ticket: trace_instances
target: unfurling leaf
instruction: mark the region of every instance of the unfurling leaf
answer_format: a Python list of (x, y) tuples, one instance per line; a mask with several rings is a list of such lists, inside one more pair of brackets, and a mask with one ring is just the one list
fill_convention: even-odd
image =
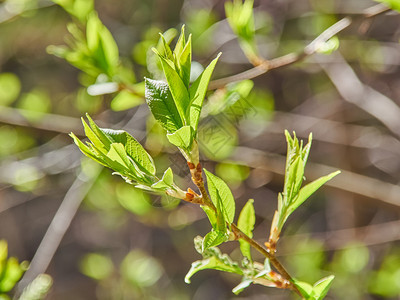
[(211, 269), (223, 271), (243, 275), (243, 272), (238, 263), (234, 261), (226, 254), (222, 254), (218, 248), (214, 247), (201, 251), (201, 247), (204, 242), (201, 237), (196, 237), (194, 241), (195, 243), (195, 247), (202, 255), (204, 259), (197, 261), (193, 262), (191, 268), (185, 277), (185, 282), (189, 284), (192, 276), (196, 273), (202, 270), (207, 269)]

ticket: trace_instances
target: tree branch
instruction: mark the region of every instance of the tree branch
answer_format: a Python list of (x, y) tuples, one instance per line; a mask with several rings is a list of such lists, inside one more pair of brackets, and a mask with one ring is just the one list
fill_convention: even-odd
[(299, 53), (292, 53), (270, 60), (263, 59), (261, 64), (253, 68), (237, 74), (216, 80), (210, 82), (208, 89), (212, 90), (224, 87), (227, 83), (254, 78), (266, 73), (271, 70), (292, 64), (301, 60), (315, 53), (321, 45), (351, 25), (355, 19), (361, 18), (366, 19), (374, 17), (390, 10), (391, 9), (381, 4), (378, 4), (364, 10), (362, 14), (356, 18), (346, 17), (340, 20), (328, 28), (317, 37), (310, 43)]

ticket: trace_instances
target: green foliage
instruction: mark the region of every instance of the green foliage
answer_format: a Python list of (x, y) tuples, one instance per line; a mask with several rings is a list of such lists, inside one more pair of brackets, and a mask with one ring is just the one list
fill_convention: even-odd
[(235, 201), (231, 191), (225, 182), (220, 178), (211, 173), (205, 169), (204, 170), (205, 174), (207, 178), (208, 189), (210, 194), (211, 199), (217, 210), (217, 218), (223, 220), (223, 222), (229, 224), (233, 222), (235, 214)]
[[(207, 89), (208, 84), (219, 55), (209, 65), (189, 88), (191, 68), (191, 35), (186, 42), (184, 32), (184, 27), (182, 27), (182, 31), (174, 50), (172, 51), (165, 39), (163, 35), (161, 35), (163, 43), (163, 49), (160, 51), (154, 48), (153, 50), (158, 56), (164, 71), (168, 85), (160, 81), (146, 80), (146, 99), (154, 116), (169, 133), (173, 133), (178, 129), (186, 125), (190, 125), (195, 133), (197, 131), (198, 123), (202, 106)], [(174, 119), (174, 122), (167, 122), (164, 118), (168, 115)], [(173, 127), (171, 127), (169, 123), (173, 123)], [(171, 114), (164, 114), (168, 111)]]
[(323, 300), (326, 295), (331, 285), (334, 278), (334, 276), (332, 275), (327, 277), (323, 278), (314, 284), (313, 286), (307, 283), (295, 280), (295, 284), (305, 298), (307, 300)]
[(176, 105), (172, 97), (168, 84), (161, 81), (157, 81), (145, 78), (146, 90), (146, 100), (149, 107), (152, 113), (155, 118), (167, 132), (172, 133), (183, 127), (184, 123), (179, 113)]
[(244, 0), (244, 2), (241, 0), (233, 0), (233, 2), (225, 2), (225, 10), (228, 21), (232, 29), (239, 39), (240, 44), (243, 50), (246, 55), (251, 61), (257, 58), (258, 54), (257, 47), (255, 41), (255, 32), (253, 10), (253, 6), (254, 0)]
[[(239, 216), (238, 223), (238, 228), (245, 234), (249, 237), (252, 238), (253, 236), (253, 232), (256, 219), (255, 217), (255, 213), (254, 206), (253, 207), (254, 200), (250, 198), (243, 208)], [(251, 245), (247, 242), (241, 239), (240, 241), (239, 239), (240, 245), (240, 249), (243, 255), (243, 256), (247, 257), (250, 261), (252, 260), (251, 255)]]
[(340, 171), (337, 171), (322, 177), (302, 187), (301, 188), (304, 178), (304, 171), (309, 154), (311, 145), (312, 135), (310, 134), (308, 142), (303, 148), (303, 143), (298, 140), (294, 133), (293, 139), (287, 130), (285, 132), (287, 143), (287, 155), (285, 171), (285, 176), (283, 193), (278, 194), (278, 209), (275, 213), (271, 229), (270, 242), (276, 244), (283, 226), (289, 216), (317, 190), (325, 183), (340, 173)]
[(8, 257), (8, 246), (6, 240), (0, 240), (0, 296), (7, 297), (6, 293), (10, 292), (16, 284), (20, 279), (25, 271), (27, 270), (28, 266), (28, 262), (24, 261), (19, 263), (17, 258), (13, 257)]
[(146, 186), (148, 186), (156, 182), (155, 173), (155, 167), (152, 158), (136, 140), (128, 133), (122, 130), (100, 129), (87, 114), (90, 126), (82, 119), (86, 134), (92, 143), (83, 144), (72, 132), (71, 136), (74, 140), (76, 144), (85, 155), (106, 166), (112, 169), (128, 181)]
[[(242, 282), (232, 290), (236, 295), (251, 284), (261, 284), (265, 286), (295, 289), (293, 283), (307, 299), (323, 299), (329, 288), (334, 276), (322, 279), (313, 286), (302, 282), (286, 278), (271, 269), (270, 260), (278, 271), (281, 270), (274, 257), (276, 243), (283, 226), (289, 216), (310, 196), (327, 181), (334, 177), (338, 171), (320, 178), (302, 187), (304, 171), (311, 145), (311, 134), (308, 144), (304, 145), (285, 131), (288, 147), (283, 194), (279, 194), (278, 209), (274, 216), (269, 244), (270, 249), (265, 249), (252, 239), (256, 219), (253, 198), (247, 202), (239, 215), (238, 226), (234, 225), (236, 205), (232, 192), (224, 180), (201, 167), (198, 147), (199, 143), (216, 157), (223, 148), (223, 155), (227, 155), (232, 147), (226, 150), (232, 141), (223, 141), (221, 146), (207, 142), (207, 129), (199, 128), (200, 115), (212, 73), (219, 57), (215, 58), (201, 74), (192, 82), (192, 62), (191, 35), (186, 40), (184, 26), (173, 50), (170, 44), (175, 33), (169, 31), (161, 37), (153, 52), (158, 59), (158, 67), (162, 70), (166, 81), (145, 78), (144, 84), (146, 101), (154, 118), (165, 131), (167, 140), (179, 149), (186, 160), (189, 167), (193, 183), (200, 189), (198, 194), (189, 188), (184, 192), (174, 182), (174, 173), (169, 166), (160, 179), (156, 174), (156, 168), (152, 158), (139, 142), (126, 131), (99, 128), (87, 114), (89, 123), (83, 122), (85, 133), (90, 141), (85, 144), (71, 132), (71, 137), (84, 154), (101, 164), (112, 169), (129, 183), (140, 189), (163, 194), (201, 205), (209, 220), (212, 228), (203, 238), (195, 238), (195, 248), (203, 256), (202, 260), (194, 262), (185, 279), (188, 284), (192, 275), (207, 268), (242, 275)], [(94, 95), (116, 91), (120, 86), (115, 82), (111, 81), (118, 66), (118, 51), (110, 40), (111, 36), (108, 31), (103, 38), (100, 34), (104, 25), (92, 16), (88, 20), (86, 34), (85, 47), (91, 50), (90, 56), (97, 57), (101, 62), (99, 70), (109, 76), (102, 80), (102, 73), (97, 72), (97, 82), (87, 90)], [(255, 58), (254, 28), (252, 10), (253, 1), (226, 3), (228, 18), (242, 43), (249, 49), (246, 54)], [(160, 269), (155, 262), (136, 252), (128, 254), (121, 265), (121, 273), (131, 284), (142, 286), (152, 286), (161, 275)], [(254, 85), (252, 81), (247, 80), (229, 85), (213, 103), (209, 104), (205, 112), (210, 116), (218, 116), (235, 106), (240, 101), (249, 97)], [(104, 280), (110, 277), (114, 270), (112, 263), (108, 257), (92, 253), (83, 260), (82, 269), (85, 274), (97, 280)], [(123, 189), (119, 193), (119, 202), (129, 210), (139, 215), (143, 215), (151, 211), (147, 201), (142, 199), (134, 203), (129, 200), (130, 191)], [(239, 240), (243, 261), (239, 263), (232, 260), (227, 254), (223, 254), (216, 246), (231, 240)], [(242, 111), (231, 114), (226, 119), (229, 124), (223, 123), (225, 133), (230, 127), (234, 127), (233, 144), (237, 142), (237, 135), (233, 120), (246, 114)], [(114, 106), (128, 107), (130, 94), (126, 91), (114, 98)], [(262, 252), (266, 257), (264, 264), (253, 261), (251, 254), (251, 246)], [(225, 169), (218, 168), (223, 178), (233, 169), (225, 164)], [(249, 174), (236, 170), (239, 183)], [(207, 181), (207, 190), (204, 185), (203, 170)], [(211, 132), (212, 139), (215, 143), (215, 133)]]
[(243, 272), (238, 263), (233, 261), (227, 254), (222, 254), (219, 248), (211, 247), (204, 249), (204, 240), (199, 236), (194, 239), (195, 248), (203, 257), (203, 259), (192, 263), (191, 269), (190, 269), (185, 278), (185, 283), (190, 283), (190, 280), (193, 275), (201, 270), (210, 269), (218, 270), (238, 274), (242, 276)]
[[(68, 27), (71, 37), (68, 42), (69, 48), (62, 46), (49, 46), (47, 50), (51, 54), (55, 55), (64, 59), (74, 66), (96, 79), (99, 75), (104, 74), (108, 75), (108, 80), (112, 80), (117, 75), (117, 71), (120, 71), (119, 52), (116, 42), (109, 31), (102, 23), (96, 13), (92, 12), (87, 16), (86, 33), (82, 32), (76, 24), (71, 23)], [(77, 3), (86, 1), (74, 1)]]

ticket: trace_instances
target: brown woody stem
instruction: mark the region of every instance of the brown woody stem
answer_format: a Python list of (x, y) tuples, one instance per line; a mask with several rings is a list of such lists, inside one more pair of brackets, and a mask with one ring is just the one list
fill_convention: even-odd
[(271, 253), (265, 248), (256, 241), (253, 239), (249, 237), (244, 233), (233, 223), (231, 225), (232, 230), (238, 239), (242, 239), (249, 243), (250, 245), (268, 259), (270, 263), (282, 276), (287, 281), (289, 288), (295, 292), (301, 297), (303, 297), (299, 290), (297, 288), (293, 283), (293, 279), (284, 267), (277, 259), (273, 253)]
[[(249, 243), (255, 249), (268, 259), (271, 264), (280, 274), (284, 278), (285, 282), (282, 282), (281, 288), (288, 288), (296, 292), (299, 296), (303, 298), (301, 293), (293, 283), (293, 279), (283, 266), (272, 253), (261, 245), (256, 241), (248, 236), (244, 233), (233, 223), (231, 223), (231, 228), (237, 239), (242, 239)], [(209, 197), (205, 187), (202, 175), (202, 168), (200, 163), (196, 166), (192, 163), (188, 161), (188, 164), (194, 184), (197, 186), (201, 194), (202, 200), (203, 198), (202, 204), (207, 206), (211, 208), (216, 212), (216, 208)]]

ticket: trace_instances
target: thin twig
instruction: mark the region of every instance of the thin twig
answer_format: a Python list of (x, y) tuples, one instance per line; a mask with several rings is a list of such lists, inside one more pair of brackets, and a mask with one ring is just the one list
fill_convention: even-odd
[(381, 93), (362, 83), (352, 68), (339, 53), (335, 53), (332, 58), (334, 59), (335, 63), (333, 64), (329, 64), (325, 62), (320, 62), (321, 66), (336, 88), (344, 100), (353, 104), (365, 111), (376, 118), (390, 130), (395, 136), (400, 137), (400, 107), (392, 100)]
[[(328, 28), (310, 43), (299, 53), (292, 53), (270, 60), (266, 60), (259, 65), (253, 68), (237, 74), (216, 80), (210, 82), (208, 89), (212, 90), (224, 87), (228, 83), (257, 77), (273, 69), (289, 65), (299, 61), (315, 53), (321, 45), (351, 25), (356, 18), (346, 17), (345, 17)], [(377, 16), (390, 10), (391, 9), (381, 4), (378, 4), (367, 9), (359, 16), (357, 18), (365, 18), (365, 19)]]
[(44, 236), (30, 264), (29, 268), (17, 286), (17, 294), (20, 294), (28, 284), (34, 280), (38, 275), (44, 273), (47, 269), (56, 252), (78, 209), (82, 201), (89, 191), (96, 179), (102, 169), (99, 166), (89, 179), (86, 174), (82, 171), (72, 185), (66, 194), (62, 202)]

